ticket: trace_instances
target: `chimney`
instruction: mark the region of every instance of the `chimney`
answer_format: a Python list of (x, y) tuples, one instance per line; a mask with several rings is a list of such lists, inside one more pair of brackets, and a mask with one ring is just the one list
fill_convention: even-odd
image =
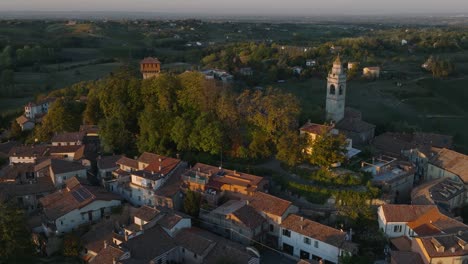
[(303, 221), (304, 221), (304, 219), (301, 215), (300, 220)]
[(246, 200), (246, 205), (249, 205), (250, 201), (248, 200)]
[(108, 244), (107, 240), (104, 240), (104, 248), (107, 248)]
[(117, 264), (117, 260), (114, 256), (112, 262), (113, 264)]
[(300, 225), (300, 229), (303, 230), (303, 225)]
[(162, 166), (160, 164), (159, 169), (160, 172), (162, 170)]
[(178, 152), (176, 155), (177, 160), (178, 159), (180, 159), (180, 154)]

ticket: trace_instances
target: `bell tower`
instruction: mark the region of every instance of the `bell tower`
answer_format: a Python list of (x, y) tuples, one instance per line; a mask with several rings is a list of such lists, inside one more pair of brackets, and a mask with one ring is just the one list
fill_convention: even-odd
[(346, 74), (344, 71), (339, 54), (333, 63), (333, 67), (327, 78), (327, 84), (326, 107), (326, 121), (332, 121), (336, 123), (343, 119), (344, 115), (345, 108), (346, 86)]

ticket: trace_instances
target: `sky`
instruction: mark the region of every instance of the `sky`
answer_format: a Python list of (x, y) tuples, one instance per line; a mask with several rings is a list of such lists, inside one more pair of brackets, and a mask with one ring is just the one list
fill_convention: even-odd
[(219, 14), (250, 14), (268, 15), (273, 14), (296, 15), (318, 15), (335, 14), (350, 15), (363, 14), (367, 15), (384, 14), (408, 14), (412, 13), (423, 14), (427, 13), (436, 14), (452, 13), (457, 14), (468, 14), (468, 0), (462, 0), (228, 0), (103, 0), (0, 0), (0, 11), (112, 11), (145, 12), (192, 13)]

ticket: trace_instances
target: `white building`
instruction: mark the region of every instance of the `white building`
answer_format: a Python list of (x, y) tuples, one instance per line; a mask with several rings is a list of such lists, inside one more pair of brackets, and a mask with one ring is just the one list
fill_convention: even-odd
[(80, 131), (82, 132), (68, 132), (57, 134), (51, 139), (51, 141), (53, 146), (69, 146), (82, 145), (86, 132)]
[(291, 214), (285, 219), (281, 225), (281, 235), (279, 238), (279, 245), (281, 249), (289, 254), (302, 259), (330, 262), (333, 263), (339, 263), (339, 256), (357, 254), (357, 244), (351, 242), (351, 235), (347, 233), (321, 224), (297, 215)]
[(33, 145), (29, 146), (16, 146), (11, 149), (8, 154), (9, 158), (10, 164), (27, 163), (36, 163), (39, 157), (40, 158), (48, 155), (49, 153), (49, 147), (44, 145)]
[(46, 99), (36, 102), (38, 103), (33, 103), (31, 102), (26, 105), (24, 109), (25, 113), (24, 114), (27, 118), (34, 119), (38, 116), (42, 115), (47, 113), (50, 107), (55, 100), (55, 98), (46, 98)]
[(120, 198), (116, 195), (108, 192), (104, 189), (100, 187), (83, 185), (77, 178), (72, 178), (66, 181), (66, 188), (55, 192), (40, 199), (40, 202), (43, 206), (43, 212), (46, 220), (43, 223), (43, 229), (47, 235), (57, 234), (61, 234), (72, 231), (81, 225), (99, 220), (107, 214), (110, 214), (112, 208), (121, 205)]

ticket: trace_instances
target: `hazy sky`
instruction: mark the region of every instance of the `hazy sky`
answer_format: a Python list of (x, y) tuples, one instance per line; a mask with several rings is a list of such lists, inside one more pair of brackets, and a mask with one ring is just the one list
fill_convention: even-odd
[(217, 14), (226, 13), (232, 14), (237, 13), (256, 14), (299, 14), (303, 15), (308, 14), (314, 15), (325, 14), (387, 14), (410, 13), (451, 13), (464, 14), (468, 13), (468, 0), (228, 0), (106, 0), (0, 0), (0, 11), (133, 11), (156, 12), (211, 13)]

